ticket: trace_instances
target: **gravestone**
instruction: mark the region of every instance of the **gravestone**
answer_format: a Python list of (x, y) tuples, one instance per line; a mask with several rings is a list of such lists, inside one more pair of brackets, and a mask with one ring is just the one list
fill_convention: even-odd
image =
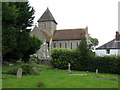
[(22, 68), (19, 68), (17, 72), (17, 78), (21, 78), (22, 76)]
[(98, 69), (96, 69), (96, 77), (98, 77)]
[(71, 66), (69, 62), (68, 64), (68, 73), (71, 74), (70, 66)]

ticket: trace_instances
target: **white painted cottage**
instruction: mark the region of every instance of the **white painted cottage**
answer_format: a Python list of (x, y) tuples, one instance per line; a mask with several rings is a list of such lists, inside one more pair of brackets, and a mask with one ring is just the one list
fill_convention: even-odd
[(120, 55), (120, 32), (118, 31), (117, 30), (115, 37), (116, 38), (108, 42), (103, 45), (98, 47), (97, 49), (96, 47), (96, 55), (100, 56), (113, 55)]

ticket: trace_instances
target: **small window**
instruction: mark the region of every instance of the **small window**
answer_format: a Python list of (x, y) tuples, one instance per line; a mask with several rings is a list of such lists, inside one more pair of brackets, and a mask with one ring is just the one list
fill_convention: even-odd
[(77, 41), (76, 43), (76, 48), (78, 48), (79, 47), (79, 43)]
[(61, 42), (60, 44), (60, 49), (61, 47)]
[(65, 48), (67, 48), (67, 43), (65, 41)]
[(72, 48), (72, 41), (71, 43), (71, 50)]
[(110, 54), (110, 49), (107, 49), (106, 52), (108, 54)]
[(53, 47), (56, 48), (56, 43), (55, 44), (54, 42)]

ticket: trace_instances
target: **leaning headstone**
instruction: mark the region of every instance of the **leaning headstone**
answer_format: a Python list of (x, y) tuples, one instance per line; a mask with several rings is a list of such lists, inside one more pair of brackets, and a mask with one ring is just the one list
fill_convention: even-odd
[(21, 78), (22, 76), (22, 68), (19, 68), (17, 72), (17, 78)]
[(70, 66), (71, 66), (69, 62), (68, 64), (68, 73), (71, 74)]

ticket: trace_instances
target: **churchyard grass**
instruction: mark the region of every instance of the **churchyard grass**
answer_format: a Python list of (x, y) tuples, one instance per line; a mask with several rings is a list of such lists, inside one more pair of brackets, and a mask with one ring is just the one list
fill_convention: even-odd
[[(115, 77), (117, 79), (116, 81), (110, 80), (105, 80), (92, 78), (95, 74), (95, 72), (88, 72), (88, 75), (86, 76), (79, 76), (75, 75), (77, 76), (68, 75), (67, 70), (59, 70), (51, 68), (46, 68), (44, 67), (34, 66), (41, 69), (43, 71), (40, 71), (40, 75), (37, 76), (33, 75), (23, 75), (22, 78), (16, 78), (16, 75), (11, 75), (5, 74), (4, 73), (2, 77), (4, 78), (2, 82), (2, 87), (5, 88), (38, 88), (37, 85), (38, 82), (43, 82), (44, 86), (41, 88), (118, 88), (118, 75), (114, 74), (111, 74), (99, 73), (99, 76), (103, 78), (111, 78)], [(83, 71), (71, 71), (75, 74), (83, 74), (87, 72), (85, 71), (86, 72)], [(11, 68), (8, 66), (3, 65), (3, 72), (7, 71)], [(18, 64), (14, 65), (10, 67), (18, 66)]]

